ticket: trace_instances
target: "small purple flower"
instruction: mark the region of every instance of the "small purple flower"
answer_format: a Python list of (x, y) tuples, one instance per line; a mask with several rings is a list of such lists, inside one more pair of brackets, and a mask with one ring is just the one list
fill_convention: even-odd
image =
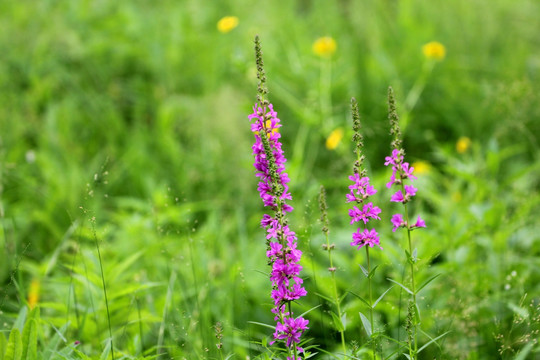
[(379, 244), (379, 237), (377, 232), (373, 229), (364, 229), (361, 233), (361, 229), (357, 229), (357, 231), (353, 235), (353, 242), (351, 242), (351, 246), (358, 246), (358, 249), (362, 248), (363, 246), (368, 245), (372, 247)]
[(401, 190), (400, 190), (393, 195), (392, 194), (390, 201), (393, 202), (401, 202), (401, 203), (405, 202), (405, 198)]
[(378, 214), (380, 214), (381, 210), (370, 202), (370, 203), (364, 205), (362, 210), (360, 210), (355, 206), (349, 210), (349, 215), (351, 218), (351, 225), (361, 220), (366, 225), (370, 218), (380, 220)]
[(404, 220), (402, 215), (400, 214), (396, 214), (392, 216), (391, 221), (394, 226), (392, 231), (395, 232), (399, 227), (406, 226), (406, 222)]
[(287, 347), (291, 346), (292, 342), (296, 343), (300, 343), (300, 337), (305, 330), (309, 328), (307, 326), (309, 321), (301, 317), (295, 319), (290, 317), (283, 318), (283, 322), (278, 322), (276, 328), (274, 335), (274, 338), (280, 340), (286, 340)]
[(416, 193), (417, 191), (416, 187), (415, 189), (412, 185), (405, 185), (404, 187), (406, 192), (405, 197), (403, 194), (401, 190), (400, 190), (393, 195), (391, 197), (390, 201), (395, 202), (407, 203)]
[(426, 228), (426, 225), (423, 219), (422, 220), (420, 216), (418, 216), (416, 223), (412, 226), (415, 228), (419, 228), (421, 227)]

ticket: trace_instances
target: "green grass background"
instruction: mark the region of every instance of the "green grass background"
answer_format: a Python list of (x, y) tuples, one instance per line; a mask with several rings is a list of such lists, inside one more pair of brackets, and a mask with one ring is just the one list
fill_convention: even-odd
[[(248, 322), (272, 322), (263, 230), (258, 225), (264, 210), (257, 195), (251, 151), (253, 139), (247, 117), (255, 100), (256, 83), (253, 44), (255, 33), (261, 36), (270, 97), (283, 123), (282, 134), (295, 209), (290, 221), (299, 236), (308, 296), (297, 305), (303, 310), (322, 305), (311, 314), (309, 337), (324, 350), (337, 353), (339, 340), (328, 313), (330, 305), (313, 293), (327, 293), (330, 287), (316, 200), (320, 184), (328, 187), (332, 242), (336, 243), (340, 293), (366, 291), (360, 268), (364, 255), (348, 245), (352, 231), (344, 199), (353, 162), (349, 107), (350, 96), (358, 98), (364, 131), (368, 170), (379, 193), (374, 200), (383, 210), (379, 233), (384, 251), (374, 251), (374, 261), (380, 264), (374, 292), (381, 294), (390, 285), (386, 278), (402, 278), (404, 233), (391, 233), (388, 219), (396, 208), (387, 203), (390, 195), (384, 186), (390, 173), (382, 166), (389, 149), (386, 95), (388, 85), (395, 87), (408, 161), (429, 161), (432, 171), (420, 177), (414, 211), (424, 215), (429, 228), (414, 233), (420, 259), (419, 280), (442, 274), (424, 293), (419, 303), (423, 312), (422, 329), (433, 337), (450, 329), (451, 333), (424, 351), (423, 358), (454, 359), (534, 358), (540, 351), (534, 340), (540, 328), (539, 164), (540, 102), (540, 4), (535, 0), (377, 1), (167, 1), (0, 1), (0, 330), (7, 335), (26, 306), (31, 280), (40, 282), (39, 348), (51, 358), (81, 358), (69, 348), (77, 340), (80, 352), (98, 358), (108, 343), (108, 323), (96, 242), (100, 243), (116, 357), (219, 358), (213, 326), (221, 321), (224, 331), (224, 353), (239, 359), (258, 356), (262, 348), (254, 342), (270, 337), (271, 330)], [(394, 288), (378, 306), (377, 323), (389, 335), (403, 338), (403, 328), (397, 317), (400, 292)], [(362, 345), (366, 340), (358, 314), (364, 305), (351, 295), (344, 300), (348, 318), (346, 337)], [(421, 46), (435, 39), (446, 46), (447, 56), (428, 73)], [(312, 54), (312, 43), (320, 36), (333, 36), (339, 47), (330, 60)], [(325, 139), (336, 126), (345, 128), (345, 138), (335, 151), (325, 149)], [(239, 16), (239, 26), (225, 35), (216, 30), (216, 22), (225, 15)], [(417, 83), (425, 85), (414, 107), (406, 106), (405, 100)], [(460, 155), (454, 144), (463, 135), (472, 139), (471, 149)], [(60, 332), (63, 338), (55, 350), (45, 347)]]

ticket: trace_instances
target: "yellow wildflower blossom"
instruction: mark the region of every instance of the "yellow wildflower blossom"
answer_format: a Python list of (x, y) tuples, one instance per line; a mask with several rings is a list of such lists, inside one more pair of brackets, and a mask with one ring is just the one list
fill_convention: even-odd
[(326, 140), (326, 148), (330, 150), (335, 150), (341, 141), (344, 135), (343, 129), (342, 128), (338, 128), (334, 130), (330, 133), (330, 134)]
[(426, 58), (431, 59), (437, 60), (441, 60), (445, 57), (446, 51), (446, 50), (445, 46), (441, 44), (442, 43), (435, 41), (433, 41), (423, 45), (422, 50), (423, 53)]
[(417, 161), (413, 163), (412, 166), (414, 169), (414, 174), (420, 174), (418, 175), (425, 174), (429, 174), (431, 171), (431, 166), (428, 162), (424, 161)]
[(322, 57), (326, 57), (330, 56), (335, 53), (335, 52), (337, 48), (337, 44), (335, 40), (331, 37), (328, 36), (319, 38), (313, 43), (312, 48), (313, 52), (318, 56)]
[(28, 293), (28, 302), (30, 309), (32, 309), (36, 306), (39, 301), (40, 289), (40, 284), (39, 280), (35, 279), (33, 279), (30, 284), (30, 285)]
[(470, 147), (472, 143), (471, 139), (467, 137), (460, 137), (456, 143), (456, 149), (458, 153), (462, 154), (466, 152)]
[(222, 33), (227, 33), (229, 32), (238, 26), (239, 21), (238, 17), (234, 16), (225, 16), (218, 21), (217, 26), (218, 31)]

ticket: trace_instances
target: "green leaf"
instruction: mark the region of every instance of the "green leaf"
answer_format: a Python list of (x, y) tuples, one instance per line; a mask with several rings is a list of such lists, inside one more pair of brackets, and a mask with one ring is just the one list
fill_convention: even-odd
[(11, 331), (7, 345), (6, 354), (5, 352), (4, 360), (21, 360), (22, 354), (22, 345), (21, 336), (19, 331), (17, 327), (13, 327)]
[(249, 323), (265, 327), (275, 330), (275, 326), (273, 326), (268, 324), (257, 322), (252, 321), (248, 321), (248, 323)]
[(23, 330), (23, 328), (26, 321), (28, 312), (28, 308), (25, 306), (20, 309), (18, 316), (14, 323), (13, 327), (18, 329), (20, 334)]
[(433, 276), (426, 281), (416, 289), (416, 293), (417, 295), (420, 291), (422, 289), (435, 279), (441, 275), (442, 274), (437, 274)]
[(67, 341), (64, 335), (65, 332), (69, 325), (68, 321), (61, 329), (57, 329), (54, 325), (51, 325), (56, 332), (56, 333), (52, 339), (47, 342), (47, 346), (46, 347), (43, 351), (43, 359), (45, 360), (49, 360), (51, 357), (56, 351), (61, 340), (62, 341), (67, 344)]
[(107, 343), (107, 344), (104, 349), (100, 357), (100, 360), (107, 360), (108, 357), (111, 351), (111, 342), (109, 337)]
[(452, 331), (448, 331), (444, 333), (433, 339), (432, 339), (418, 350), (417, 354), (420, 353), (420, 352), (431, 344), (435, 342), (439, 339), (451, 332)]
[[(35, 319), (31, 316), (28, 320), (24, 328), (22, 336), (22, 343), (23, 349), (22, 356), (22, 360), (37, 360), (37, 323)], [(32, 313), (36, 313), (33, 310)]]
[(386, 279), (398, 285), (402, 288), (407, 292), (412, 295), (413, 295), (413, 292), (407, 288), (407, 287), (400, 283), (396, 281), (389, 278)]
[(301, 314), (299, 317), (303, 317), (310, 312), (322, 306), (323, 305), (318, 305), (314, 307), (313, 307), (310, 309)]
[(368, 277), (369, 279), (373, 278), (374, 275), (379, 265), (375, 265), (377, 266), (374, 266), (372, 270), (369, 273)]
[(366, 305), (369, 307), (371, 307), (371, 305), (364, 299), (360, 296), (352, 292), (350, 292), (351, 294), (355, 296), (359, 299)]
[(7, 347), (7, 341), (4, 334), (1, 331), (0, 334), (0, 360), (4, 360), (4, 355), (6, 351)]
[(346, 330), (347, 326), (347, 315), (348, 314), (344, 313), (343, 314), (341, 317), (341, 322), (343, 325), (344, 331)]
[(368, 336), (371, 337), (372, 334), (371, 329), (371, 324), (369, 320), (360, 312), (359, 313), (360, 317), (365, 330)]
[(316, 293), (314, 294), (332, 303), (334, 303), (334, 300), (326, 296), (319, 293)]
[(534, 344), (533, 342), (529, 342), (516, 356), (514, 359), (515, 360), (523, 360), (527, 359), (527, 356), (534, 346)]
[(359, 265), (365, 277), (368, 277), (369, 276), (369, 272), (361, 265)]
[(344, 327), (342, 323), (340, 318), (333, 312), (330, 313), (333, 319), (334, 326), (335, 326), (337, 331), (342, 332), (344, 331)]
[(387, 293), (388, 292), (394, 287), (392, 286), (386, 290), (374, 303), (372, 306), (373, 310), (374, 309), (376, 305), (380, 302)]

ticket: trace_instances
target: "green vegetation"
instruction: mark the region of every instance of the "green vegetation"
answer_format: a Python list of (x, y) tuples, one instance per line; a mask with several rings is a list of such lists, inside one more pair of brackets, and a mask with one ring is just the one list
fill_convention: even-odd
[[(349, 103), (352, 95), (358, 100), (368, 172), (378, 192), (373, 198), (382, 211), (378, 229), (384, 251), (370, 250), (371, 262), (380, 266), (371, 281), (374, 301), (392, 285), (388, 278), (407, 284), (406, 239), (400, 231), (393, 233), (389, 219), (396, 207), (388, 202), (392, 192), (385, 187), (391, 171), (382, 164), (391, 147), (385, 98), (388, 86), (394, 87), (408, 161), (415, 163), (419, 193), (412, 207), (426, 219), (427, 229), (414, 233), (418, 254), (416, 284), (441, 274), (417, 295), (422, 320), (419, 345), (450, 331), (421, 352), (420, 359), (532, 359), (540, 356), (540, 150), (540, 4), (535, 0), (373, 1), (200, 2), (191, 0), (147, 2), (143, 1), (0, 1), (0, 316), (0, 360), (113, 358), (242, 359), (268, 356), (263, 347), (272, 339), (272, 330), (260, 325), (273, 323), (264, 230), (259, 225), (264, 210), (258, 195), (251, 151), (253, 137), (247, 116), (256, 100), (256, 71), (253, 52), (253, 35), (261, 35), (270, 98), (282, 122), (282, 135), (295, 211), (290, 214), (290, 226), (298, 233), (307, 296), (297, 303), (310, 321), (307, 333), (315, 358), (342, 358), (341, 325), (349, 351), (370, 360), (371, 349), (359, 312), (367, 313), (366, 305), (352, 293), (367, 298), (368, 281), (358, 264), (365, 264), (365, 253), (350, 246), (352, 232), (345, 197), (354, 160)], [(391, 338), (404, 340), (408, 297), (395, 285), (377, 305), (373, 315), (376, 330)], [(335, 275), (330, 274), (318, 204), (319, 185), (326, 187)], [(311, 47), (322, 36), (332, 36), (338, 47), (332, 55), (318, 56)], [(425, 58), (421, 46), (436, 40), (447, 49), (442, 60)], [(238, 16), (239, 25), (224, 34), (215, 25), (226, 15)], [(347, 316), (333, 320), (334, 277), (339, 296), (345, 296), (339, 311)], [(379, 345), (387, 356), (398, 350), (393, 342), (382, 339)], [(328, 136), (338, 128), (345, 137), (334, 136), (332, 150), (326, 147)], [(400, 351), (391, 358), (406, 359)]]

